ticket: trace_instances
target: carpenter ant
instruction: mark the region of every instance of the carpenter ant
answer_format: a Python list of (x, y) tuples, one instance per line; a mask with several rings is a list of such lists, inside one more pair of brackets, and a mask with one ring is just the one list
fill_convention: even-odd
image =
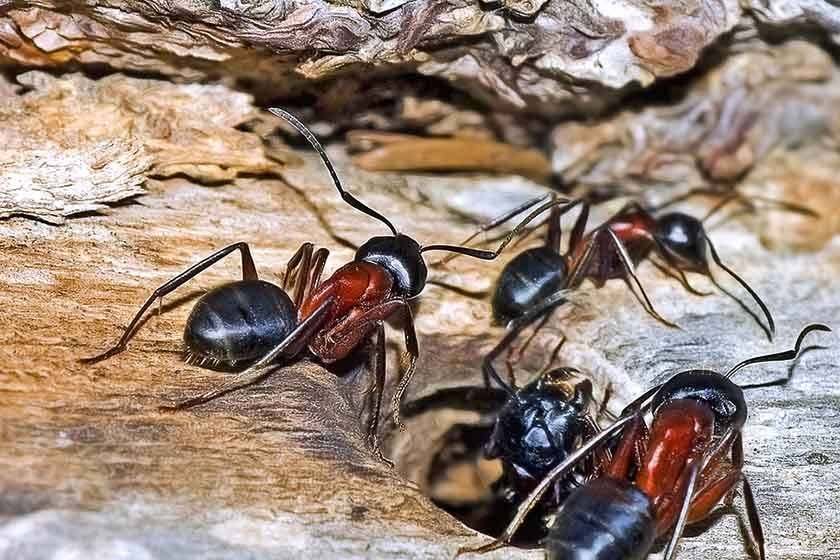
[[(804, 338), (812, 331), (831, 331), (825, 324), (811, 324), (802, 329), (792, 350), (750, 358), (739, 363), (724, 374), (702, 369), (684, 371), (650, 390), (628, 406), (620, 418), (571, 454), (551, 471), (522, 503), (513, 520), (498, 540), (487, 545), (460, 552), (485, 552), (507, 544), (530, 512), (555, 481), (563, 478), (594, 450), (621, 431), (622, 435), (604, 474), (573, 491), (559, 510), (546, 540), (547, 558), (551, 560), (639, 560), (647, 557), (656, 538), (672, 533), (663, 557), (673, 559), (685, 525), (705, 518), (722, 499), (732, 499), (736, 485), (742, 485), (753, 548), (761, 559), (765, 558), (763, 534), (751, 487), (743, 471), (742, 429), (748, 415), (742, 388), (731, 381), (732, 375), (745, 366), (759, 363), (792, 360), (798, 355)], [(649, 411), (653, 417), (650, 431), (645, 427), (644, 414)]]
[[(436, 503), (470, 525), (485, 532), (500, 532), (511, 518), (517, 506), (551, 470), (584, 442), (598, 433), (599, 429), (594, 418), (604, 413), (604, 405), (594, 417), (593, 383), (577, 370), (569, 367), (553, 367), (565, 339), (559, 342), (545, 364), (531, 381), (519, 388), (513, 380), (505, 383), (496, 371), (493, 362), (514, 339), (519, 331), (511, 330), (485, 358), (482, 365), (485, 375), (495, 380), (497, 387), (488, 385), (451, 388), (417, 401), (406, 403), (403, 413), (408, 416), (427, 411), (430, 403), (450, 409), (480, 412), (483, 419), (476, 425), (456, 424), (448, 434), (452, 439), (449, 448), (433, 458), (433, 474), (446, 471), (446, 465), (465, 463), (479, 470), (480, 459), (499, 460), (501, 476), (484, 489), (486, 493), (468, 503), (441, 499)], [(607, 458), (599, 454), (588, 464), (554, 484), (553, 500), (547, 500), (517, 537), (523, 542), (535, 543), (546, 535), (542, 514), (557, 507), (573, 489), (599, 473)]]
[[(511, 329), (483, 361), (484, 379), (491, 378), (507, 393), (506, 401), (497, 414), (493, 429), (483, 451), (488, 459), (500, 459), (502, 463), (502, 477), (494, 489), (504, 502), (514, 507), (557, 465), (584, 442), (599, 433), (599, 427), (590, 412), (593, 404), (592, 383), (577, 369), (569, 367), (551, 367), (565, 340), (560, 341), (546, 364), (533, 380), (517, 390), (511, 376), (511, 383), (504, 382), (494, 368), (493, 361), (512, 341), (520, 329)], [(570, 492), (592, 476), (597, 476), (606, 460), (606, 456), (596, 455), (591, 463), (583, 466), (573, 473), (555, 481), (552, 500), (545, 501), (536, 516), (539, 521), (545, 508), (556, 508)], [(540, 522), (529, 530), (528, 542), (545, 536)], [(605, 410), (603, 405), (598, 415)], [(532, 539), (530, 533), (537, 533)]]
[[(604, 223), (587, 234), (585, 229), (589, 214), (589, 203), (577, 201), (562, 207), (554, 207), (548, 219), (548, 232), (545, 245), (525, 250), (512, 259), (501, 272), (492, 297), (492, 311), (495, 322), (507, 323), (534, 309), (534, 318), (566, 301), (567, 291), (578, 287), (584, 279), (589, 278), (600, 288), (611, 278), (632, 279), (649, 314), (666, 325), (676, 327), (655, 310), (635, 272), (635, 266), (647, 258), (663, 272), (678, 279), (689, 292), (699, 295), (709, 295), (692, 287), (684, 273), (695, 272), (707, 276), (720, 290), (738, 300), (717, 282), (711, 271), (707, 257), (707, 249), (715, 263), (746, 289), (760, 307), (767, 320), (769, 338), (775, 331), (775, 324), (770, 311), (754, 290), (739, 276), (722, 262), (702, 223), (731, 201), (738, 200), (747, 204), (752, 204), (740, 195), (727, 196), (701, 220), (677, 211), (654, 217), (655, 212), (691, 196), (709, 193), (704, 189), (695, 189), (650, 211), (636, 202), (628, 204)], [(562, 215), (579, 203), (583, 206), (572, 230), (567, 253), (561, 253), (561, 237), (560, 220)], [(464, 242), (467, 243), (481, 233), (499, 226), (533, 205), (533, 200), (484, 225)], [(785, 202), (761, 199), (789, 210), (815, 216), (809, 209)], [(657, 254), (664, 263), (652, 259), (652, 253)]]
[(322, 362), (329, 364), (346, 357), (365, 340), (372, 342), (371, 361), (378, 395), (369, 426), (368, 438), (381, 459), (377, 432), (385, 375), (384, 321), (399, 311), (405, 312), (404, 337), (409, 358), (406, 371), (399, 382), (393, 398), (394, 423), (402, 429), (400, 401), (414, 373), (419, 350), (408, 301), (424, 291), (428, 271), (422, 254), (429, 251), (446, 251), (486, 260), (495, 259), (514, 236), (539, 214), (564, 201), (551, 200), (534, 210), (494, 252), (452, 245), (420, 245), (412, 238), (399, 232), (387, 218), (364, 204), (344, 189), (333, 166), (320, 142), (303, 123), (283, 109), (272, 108), (271, 112), (289, 123), (306, 138), (325, 165), (341, 198), (352, 207), (385, 224), (392, 235), (373, 237), (357, 249), (354, 260), (338, 269), (325, 281), (320, 280), (329, 252), (325, 247), (315, 251), (312, 243), (304, 243), (288, 262), (281, 287), (259, 279), (247, 242), (239, 242), (217, 251), (157, 288), (134, 316), (117, 344), (102, 354), (82, 360), (89, 363), (103, 360), (123, 351), (136, 330), (143, 315), (150, 306), (237, 249), (242, 255), (243, 279), (216, 288), (199, 299), (188, 319), (184, 334), (187, 357), (190, 361), (234, 368), (244, 363), (251, 364), (245, 370), (202, 394), (165, 408), (171, 410), (188, 408), (263, 379), (271, 372), (267, 367), (278, 358), (292, 359), (305, 349)]

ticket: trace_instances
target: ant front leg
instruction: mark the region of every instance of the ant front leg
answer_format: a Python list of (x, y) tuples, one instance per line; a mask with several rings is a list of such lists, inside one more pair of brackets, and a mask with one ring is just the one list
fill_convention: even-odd
[(336, 361), (346, 356), (372, 333), (378, 323), (387, 319), (401, 310), (406, 314), (403, 329), (408, 363), (395, 391), (393, 399), (393, 417), (395, 425), (400, 429), (404, 429), (400, 416), (400, 404), (402, 397), (416, 370), (416, 363), (419, 356), (419, 348), (409, 303), (404, 298), (394, 298), (383, 302), (369, 309), (350, 314), (329, 330), (321, 332), (311, 344), (314, 353), (326, 362)]
[(378, 429), (385, 387), (386, 367), (386, 354), (384, 322), (378, 321), (371, 342), (371, 370), (374, 375), (374, 401), (368, 425), (368, 440), (373, 450), (381, 461), (393, 468), (394, 463), (383, 455), (380, 445)]
[[(758, 553), (759, 560), (765, 560), (766, 556), (765, 551), (765, 541), (758, 511), (752, 489), (747, 477), (742, 472), (741, 477), (743, 492), (743, 496), (749, 523), (750, 535), (752, 542), (753, 549)], [(733, 464), (740, 472), (743, 466), (744, 462), (742, 435), (739, 432), (733, 444), (732, 452)]]
[[(595, 235), (608, 235), (617, 253), (626, 273), (634, 282), (646, 306), (646, 311), (652, 316), (667, 326), (674, 328), (680, 328), (678, 325), (665, 319), (656, 311), (636, 273), (634, 264), (623, 243), (609, 226), (601, 230)], [(599, 255), (601, 259), (607, 259), (612, 257), (605, 251)], [(605, 270), (606, 266), (602, 263), (601, 269)]]
[(106, 351), (95, 356), (81, 359), (81, 363), (95, 363), (113, 356), (125, 350), (130, 339), (134, 336), (143, 315), (146, 311), (155, 301), (159, 301), (164, 297), (225, 257), (236, 250), (241, 251), (243, 280), (257, 280), (258, 276), (248, 244), (244, 242), (239, 242), (228, 246), (212, 254), (189, 268), (157, 288), (141, 307), (127, 326), (123, 335), (115, 345)]

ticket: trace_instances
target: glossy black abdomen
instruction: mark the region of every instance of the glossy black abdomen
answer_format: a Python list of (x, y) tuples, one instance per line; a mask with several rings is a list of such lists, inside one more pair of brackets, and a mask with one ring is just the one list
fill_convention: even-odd
[(567, 280), (567, 268), (564, 258), (550, 247), (539, 247), (523, 251), (506, 265), (499, 277), (492, 300), (493, 317), (496, 321), (507, 322), (520, 316), (530, 308), (548, 296), (564, 288)]
[(207, 293), (198, 300), (188, 319), (184, 334), (184, 340), (188, 357), (202, 363), (206, 361), (228, 365), (234, 365), (239, 362), (259, 359), (285, 338), (297, 326), (297, 310), (286, 292), (277, 286), (261, 280), (246, 280), (223, 285)]
[(643, 560), (648, 556), (655, 538), (655, 526), (651, 503), (647, 496), (628, 482), (604, 477), (593, 480), (571, 493), (563, 505), (550, 529), (545, 542), (546, 560)]

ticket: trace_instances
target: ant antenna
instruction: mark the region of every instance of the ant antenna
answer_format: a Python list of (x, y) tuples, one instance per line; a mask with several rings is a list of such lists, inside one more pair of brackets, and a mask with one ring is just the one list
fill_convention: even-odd
[(714, 262), (732, 277), (747, 290), (762, 310), (767, 320), (771, 335), (775, 335), (775, 322), (767, 306), (753, 289), (739, 276), (731, 269), (723, 264), (714, 246), (708, 236), (704, 235)]
[(807, 334), (813, 331), (817, 331), (832, 332), (832, 329), (823, 324), (815, 323), (805, 327), (800, 333), (793, 349), (787, 351), (760, 356), (754, 357), (743, 361), (736, 365), (725, 374), (725, 378), (731, 378), (736, 372), (744, 367), (758, 363), (793, 360), (800, 352), (801, 345)]
[(268, 108), (269, 112), (283, 119), (293, 126), (306, 139), (319, 155), (332, 178), (335, 186), (343, 200), (354, 208), (382, 222), (390, 229), (394, 236), (398, 236), (398, 232), (394, 225), (383, 215), (366, 205), (344, 189), (338, 176), (330, 160), (323, 147), (315, 136), (303, 123), (290, 113), (280, 108)]
[(453, 253), (469, 256), (484, 260), (492, 260), (496, 258), (512, 240), (520, 234), (527, 226), (531, 222), (544, 212), (556, 206), (563, 205), (567, 208), (579, 204), (578, 200), (569, 201), (568, 199), (559, 198), (550, 200), (539, 206), (521, 221), (516, 226), (511, 232), (506, 235), (504, 239), (494, 252), (455, 245), (438, 244), (428, 245), (421, 248), (421, 252), (432, 251), (447, 251)]

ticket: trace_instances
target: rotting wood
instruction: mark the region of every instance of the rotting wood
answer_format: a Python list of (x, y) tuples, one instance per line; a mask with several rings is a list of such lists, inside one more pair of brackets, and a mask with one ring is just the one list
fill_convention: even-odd
[[(107, 346), (152, 287), (226, 242), (249, 240), (262, 276), (277, 279), (293, 250), (305, 239), (331, 248), (330, 271), (353, 254), (335, 244), (300, 197), (305, 196), (338, 233), (358, 243), (382, 227), (339, 202), (319, 162), (307, 154), (305, 167), (287, 171), (295, 189), (278, 180), (240, 179), (223, 188), (205, 188), (180, 179), (152, 183), (142, 205), (115, 207), (109, 215), (73, 219), (60, 229), (22, 219), (0, 222), (4, 317), (0, 335), (2, 448), (0, 456), (4, 544), (0, 557), (31, 557), (59, 549), (105, 558), (118, 546), (155, 557), (346, 557), (406, 558), (449, 557), (458, 546), (482, 540), (433, 507), (414, 486), (381, 466), (365, 448), (358, 399), (365, 377), (340, 378), (311, 364), (285, 368), (263, 384), (182, 414), (159, 414), (155, 406), (193, 393), (224, 375), (181, 363), (180, 332), (192, 301), (201, 291), (240, 274), (236, 259), (221, 264), (166, 301), (163, 316), (151, 316), (127, 352), (90, 368), (74, 361)], [(736, 222), (711, 230), (719, 251), (768, 301), (779, 320), (779, 338), (772, 345), (734, 303), (723, 296), (693, 297), (646, 265), (639, 271), (660, 311), (685, 329), (670, 331), (645, 315), (620, 281), (589, 295), (586, 289), (536, 341), (535, 353), (554, 345), (560, 326), (570, 339), (561, 359), (593, 375), (600, 395), (608, 378), (616, 391), (614, 407), (670, 372), (693, 366), (724, 367), (748, 355), (786, 347), (804, 322), (837, 318), (840, 309), (829, 286), (840, 260), (834, 245), (815, 255), (778, 256), (761, 249), (753, 233)], [(825, 557), (827, 542), (836, 537), (838, 495), (834, 464), (840, 453), (834, 431), (825, 428), (839, 422), (840, 389), (833, 375), (840, 363), (835, 338), (831, 349), (807, 352), (799, 361), (790, 385), (749, 391), (751, 414), (746, 429), (747, 466), (764, 520), (770, 555), (787, 560)], [(421, 346), (420, 369), (409, 400), (449, 386), (478, 383), (477, 358), (493, 344), (501, 330), (489, 326), (488, 304), (430, 285), (415, 309)], [(356, 171), (332, 149), (347, 184), (422, 242), (455, 240), (469, 233), (471, 225), (449, 213), (436, 192), (443, 188), (487, 212), (485, 179), (397, 176)], [(682, 544), (681, 559), (738, 558), (745, 554), (734, 517), (728, 515)], [(413, 419), (406, 434), (393, 434), (388, 449), (396, 459), (431, 456), (448, 421), (446, 415)], [(465, 282), (495, 275), (501, 265), (459, 259), (450, 264), (447, 277)], [(758, 382), (787, 372), (787, 365), (745, 370), (739, 382)], [(488, 558), (539, 557), (537, 553), (508, 550)], [(398, 336), (390, 345), (392, 368), (400, 345)]]

